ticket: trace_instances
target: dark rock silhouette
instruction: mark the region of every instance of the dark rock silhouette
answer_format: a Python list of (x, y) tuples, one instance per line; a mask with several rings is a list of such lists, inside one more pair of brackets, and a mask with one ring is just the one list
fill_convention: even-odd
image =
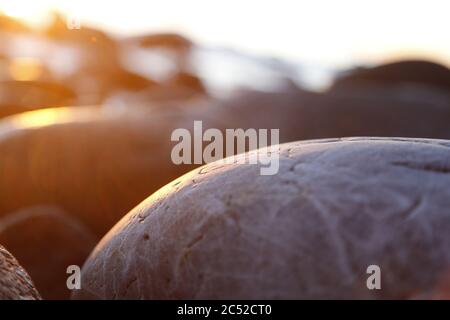
[(233, 97), (219, 102), (217, 108), (213, 108), (209, 111), (221, 114), (220, 118), (227, 120), (229, 127), (240, 128), (279, 128), (281, 142), (296, 141), (294, 140), (356, 136), (390, 136), (435, 138), (450, 139), (450, 131), (449, 127), (450, 117), (450, 72), (447, 68), (430, 62), (414, 61), (406, 61), (353, 72), (338, 79), (330, 90), (319, 93), (293, 88), (289, 88), (276, 93), (249, 91), (242, 91)]
[(97, 243), (97, 238), (84, 226), (74, 218), (56, 207), (41, 206), (27, 208), (6, 215), (0, 218), (0, 243), (7, 247), (28, 271), (40, 293), (44, 299), (67, 299), (70, 295), (66, 282), (69, 275), (66, 272), (68, 267), (72, 265), (82, 266), (86, 257)]
[(118, 92), (125, 91), (130, 91), (137, 92), (145, 90), (151, 90), (160, 86), (156, 81), (141, 76), (125, 70), (119, 66), (114, 67), (116, 68), (108, 69), (101, 69), (94, 67), (87, 67), (79, 70), (65, 79), (78, 94), (80, 104), (84, 105), (93, 104), (101, 104), (109, 97)]
[(206, 95), (207, 93), (206, 89), (201, 79), (197, 76), (193, 74), (186, 72), (177, 72), (174, 76), (169, 79), (167, 83), (169, 86), (180, 87), (185, 88), (193, 92), (193, 94)]
[(150, 48), (165, 48), (177, 51), (182, 51), (191, 49), (194, 44), (191, 40), (179, 34), (173, 33), (156, 33), (143, 36), (136, 37), (128, 39), (129, 43), (130, 42), (138, 43), (141, 47)]
[(405, 83), (413, 83), (437, 88), (450, 93), (450, 70), (444, 66), (433, 62), (417, 60), (411, 60), (409, 61), (402, 61), (385, 64), (370, 68), (361, 68), (350, 71), (337, 79), (331, 88), (337, 90), (344, 88), (352, 88), (357, 89), (359, 85), (381, 85), (388, 86)]

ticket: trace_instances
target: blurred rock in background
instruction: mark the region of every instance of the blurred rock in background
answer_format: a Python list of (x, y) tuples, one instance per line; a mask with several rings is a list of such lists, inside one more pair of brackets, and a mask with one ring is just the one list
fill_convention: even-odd
[(61, 299), (70, 297), (70, 292), (65, 284), (68, 276), (66, 272), (68, 266), (73, 265), (81, 266), (87, 256), (93, 248), (98, 240), (88, 229), (75, 218), (55, 207), (40, 206), (26, 208), (0, 217), (0, 243), (8, 248), (15, 256), (29, 273), (44, 299)]

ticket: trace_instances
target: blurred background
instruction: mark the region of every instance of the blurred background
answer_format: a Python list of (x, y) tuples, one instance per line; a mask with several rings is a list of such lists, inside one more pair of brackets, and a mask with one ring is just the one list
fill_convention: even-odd
[[(0, 5), (2, 38), (1, 57), (12, 59), (12, 78), (35, 78), (44, 75), (65, 78), (87, 62), (81, 55), (82, 46), (98, 47), (98, 54), (108, 52), (108, 59), (101, 64), (117, 62), (127, 71), (155, 80), (161, 80), (177, 67), (194, 73), (202, 79), (209, 90), (218, 93), (240, 86), (256, 87), (265, 90), (279, 86), (286, 78), (299, 85), (317, 90), (327, 87), (336, 73), (356, 65), (368, 66), (399, 59), (418, 59), (431, 60), (447, 66), (450, 62), (449, 22), (447, 18), (448, 4), (444, 1), (393, 1), (383, 0), (375, 2), (353, 0), (335, 1), (256, 1), (221, 1), (193, 0), (143, 1), (133, 0), (105, 3), (101, 1), (39, 0), (35, 1), (17, 0), (1, 0)], [(173, 37), (146, 39), (150, 34), (168, 33)], [(133, 77), (133, 89), (144, 86), (143, 79)], [(79, 32), (69, 32), (65, 24), (74, 27), (78, 23), (81, 28)], [(161, 55), (161, 46), (174, 49)], [(186, 52), (195, 43), (195, 50), (190, 50), (189, 60)], [(99, 102), (86, 97), (82, 102)], [(89, 84), (77, 84), (84, 88)]]

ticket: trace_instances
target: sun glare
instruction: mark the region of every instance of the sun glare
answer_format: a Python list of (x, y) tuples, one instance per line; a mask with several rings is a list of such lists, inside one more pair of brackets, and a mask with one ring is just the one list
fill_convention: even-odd
[(50, 108), (52, 109), (44, 109), (37, 111), (33, 111), (21, 114), (13, 119), (14, 125), (21, 128), (29, 128), (46, 126), (57, 122), (62, 121), (71, 117), (71, 113), (63, 109), (59, 109), (61, 110)]
[(448, 43), (448, 15), (441, 0), (430, 0), (426, 2), (401, 0), (396, 1), (380, 0), (369, 5), (367, 1), (353, 0), (331, 1), (283, 0), (271, 1), (245, 0), (212, 1), (206, 0), (167, 0), (158, 2), (137, 0), (118, 1), (64, 0), (0, 0), (0, 11), (33, 26), (42, 26), (48, 22), (48, 13), (55, 10), (69, 16), (79, 17), (83, 24), (100, 28), (116, 34), (137, 34), (162, 30), (179, 31), (199, 42), (233, 47), (252, 53), (271, 55), (303, 61), (311, 64), (340, 66), (350, 63), (365, 61), (379, 60), (381, 56), (392, 55), (393, 52), (406, 51), (418, 55), (423, 48), (450, 64), (450, 47)]
[(14, 80), (21, 81), (30, 81), (38, 79), (42, 75), (43, 71), (43, 67), (41, 62), (37, 59), (31, 58), (17, 58), (13, 59), (9, 66), (9, 71), (11, 76)]
[(56, 8), (55, 1), (51, 0), (40, 0), (36, 1), (22, 0), (0, 0), (0, 12), (9, 16), (23, 21), (31, 24), (38, 23), (47, 18), (49, 12)]
[(65, 107), (58, 108), (51, 108), (34, 111), (25, 112), (21, 114), (15, 116), (10, 119), (10, 123), (17, 128), (33, 128), (42, 127), (58, 123), (59, 124), (70, 122), (78, 122), (91, 121), (94, 117), (99, 115), (99, 113), (95, 113), (88, 108), (78, 108), (75, 110)]

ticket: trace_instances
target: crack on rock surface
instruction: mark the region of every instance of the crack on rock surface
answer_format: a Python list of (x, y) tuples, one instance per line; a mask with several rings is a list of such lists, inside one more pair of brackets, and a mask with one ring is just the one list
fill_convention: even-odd
[(422, 204), (422, 201), (423, 203), (422, 197), (416, 197), (410, 207), (408, 208), (403, 212), (399, 215), (401, 216), (405, 219), (414, 217), (419, 207), (420, 208)]
[(442, 165), (439, 165), (427, 163), (417, 163), (402, 161), (398, 161), (396, 162), (392, 162), (393, 165), (398, 166), (404, 167), (410, 169), (416, 170), (427, 171), (446, 174), (450, 173), (450, 167)]

